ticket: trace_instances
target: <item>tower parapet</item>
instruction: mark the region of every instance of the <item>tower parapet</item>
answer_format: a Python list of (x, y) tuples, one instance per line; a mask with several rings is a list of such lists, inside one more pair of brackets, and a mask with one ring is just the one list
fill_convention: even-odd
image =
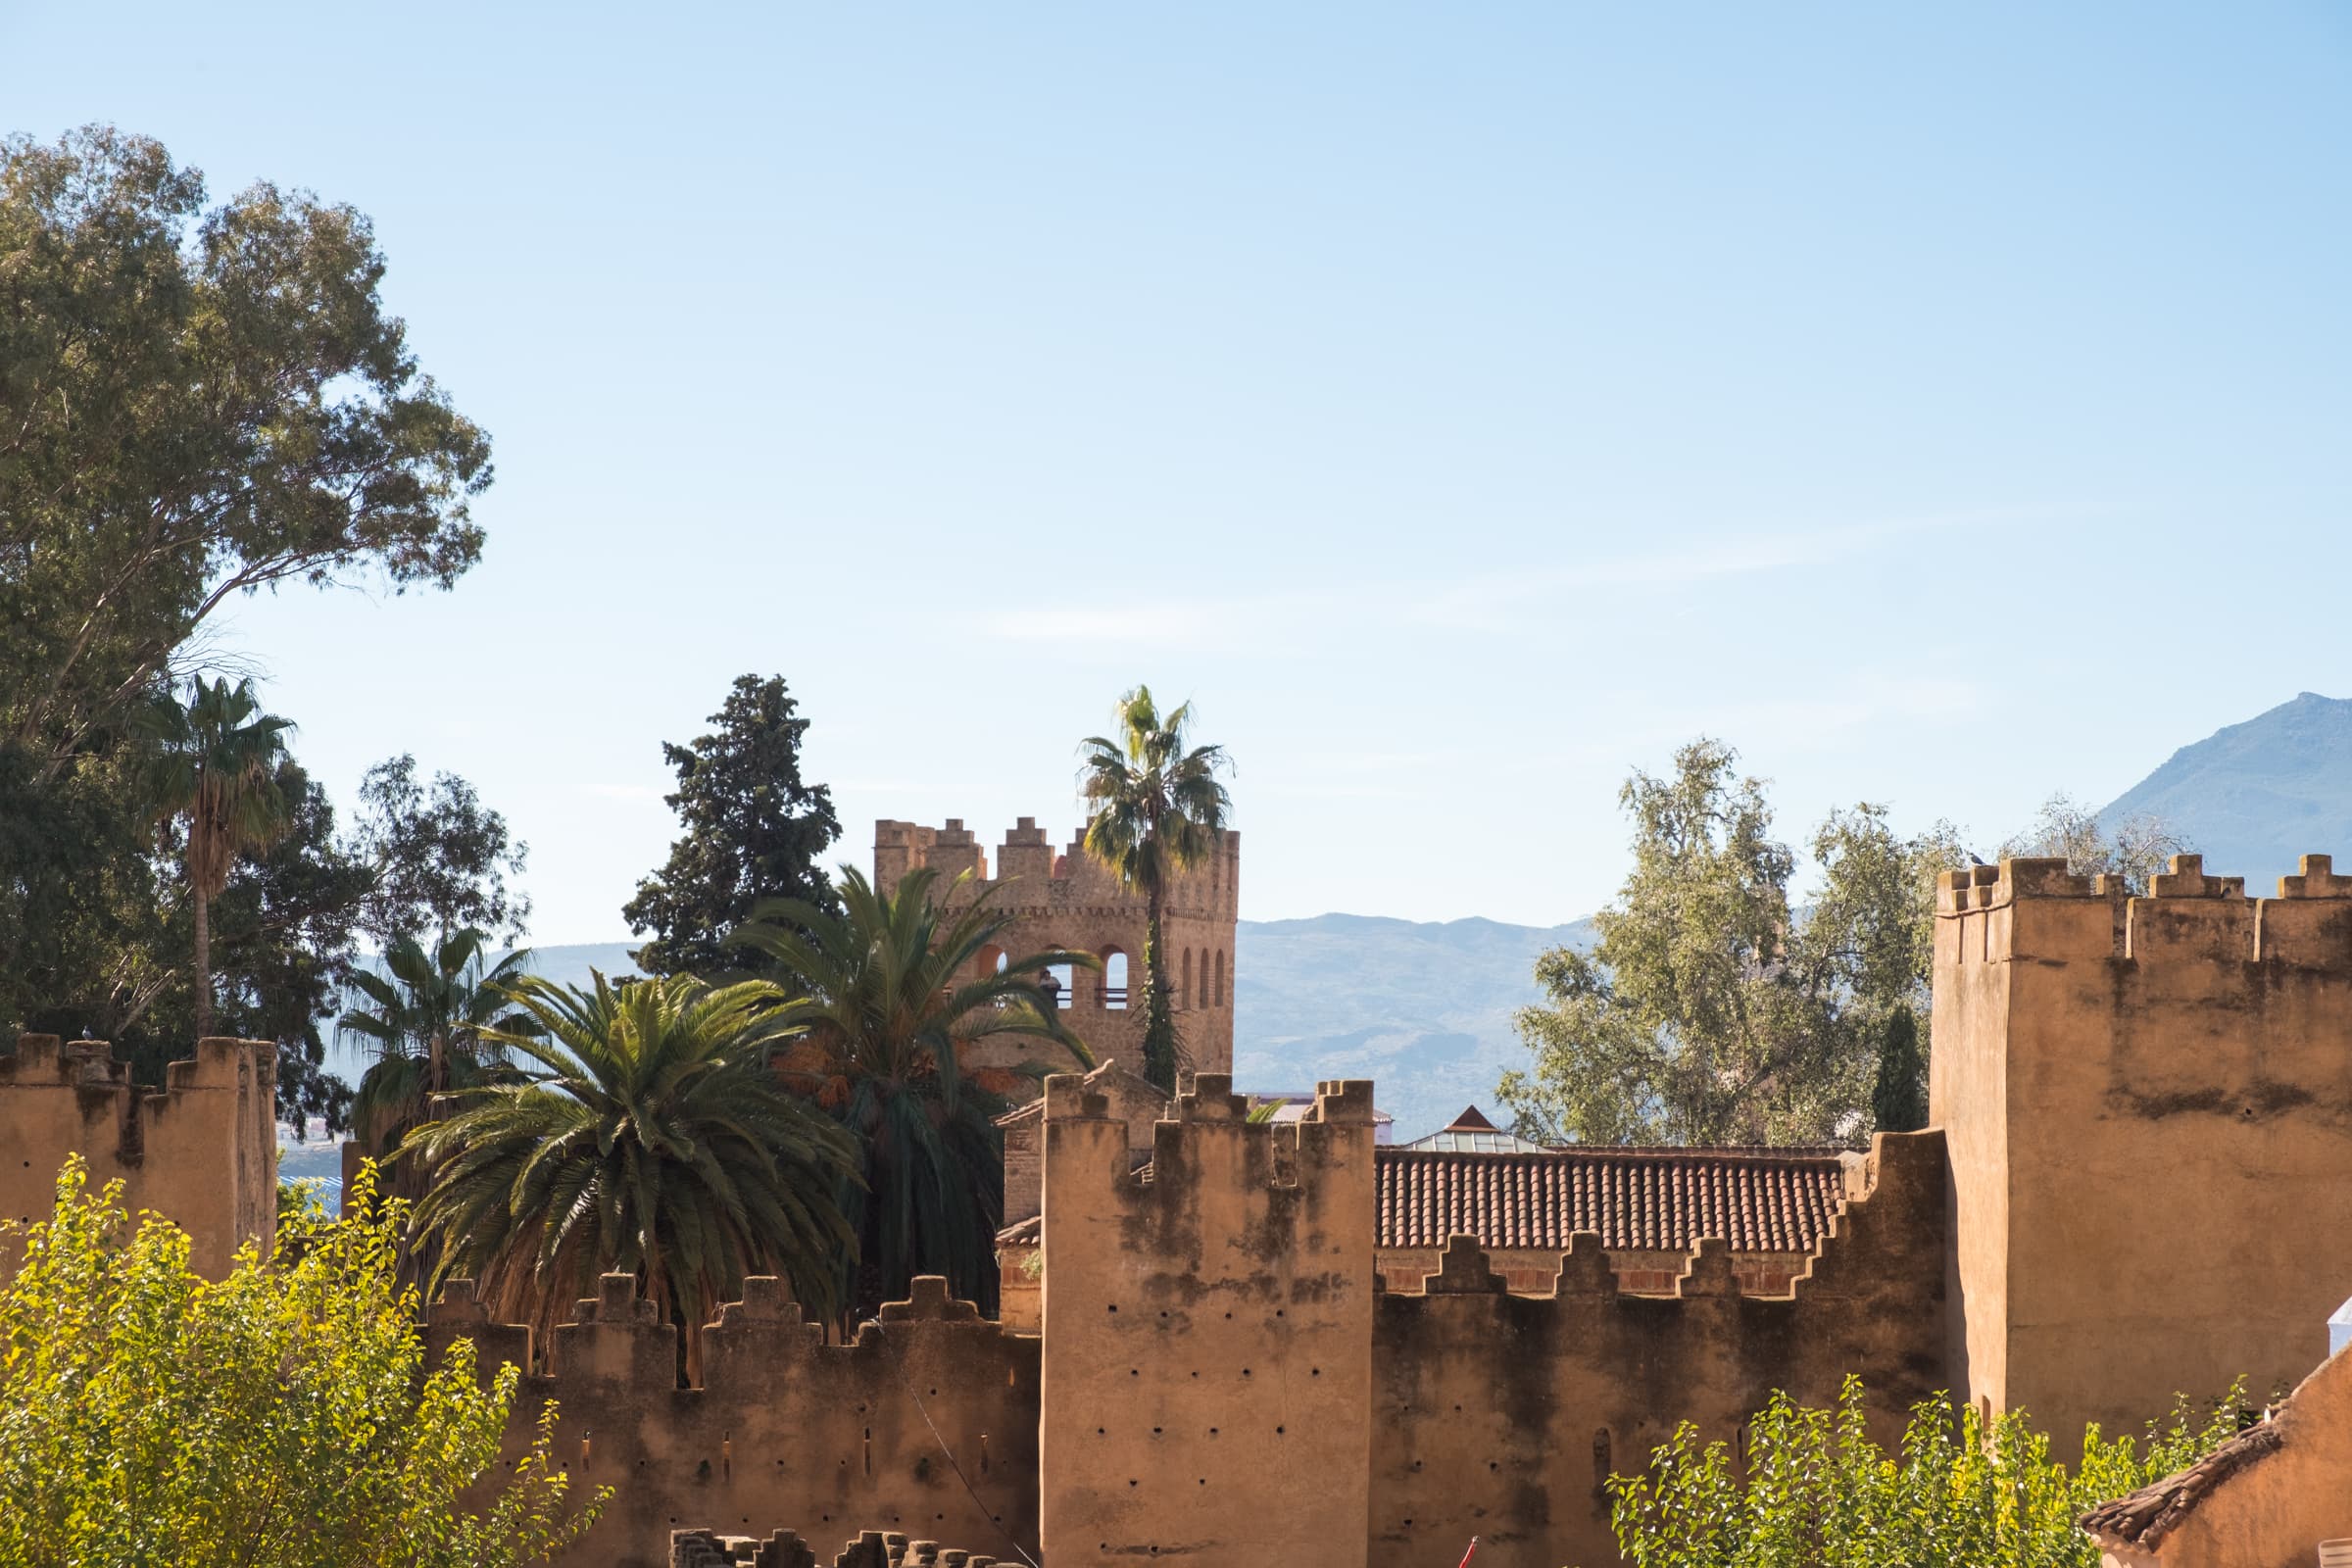
[(0, 1148), (14, 1157), (0, 1160), (0, 1215), (28, 1222), (45, 1218), (53, 1207), (57, 1175), (70, 1154), (83, 1156), (93, 1191), (120, 1179), (126, 1209), (162, 1211), (190, 1235), (192, 1266), (212, 1278), (225, 1276), (237, 1249), (249, 1241), (271, 1246), (276, 1215), (275, 1048), (271, 1043), (210, 1037), (197, 1041), (194, 1058), (169, 1064), (164, 1091), (132, 1085), (127, 1064), (116, 1061), (106, 1041), (62, 1041), (54, 1035), (23, 1035), (12, 1054), (0, 1055)]

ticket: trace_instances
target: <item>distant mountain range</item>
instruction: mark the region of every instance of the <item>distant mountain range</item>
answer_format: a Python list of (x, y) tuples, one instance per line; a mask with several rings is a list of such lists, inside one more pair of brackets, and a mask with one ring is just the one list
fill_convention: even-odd
[(1320, 1078), (1370, 1077), (1376, 1080), (1378, 1105), (1395, 1117), (1395, 1137), (1401, 1142), (1442, 1127), (1472, 1101), (1494, 1111), (1493, 1091), (1501, 1071), (1526, 1059), (1510, 1020), (1518, 1008), (1539, 1000), (1532, 969), (1541, 953), (1563, 944), (1588, 949), (1593, 938), (1589, 920), (1544, 929), (1472, 918), (1441, 923), (1332, 913), (1305, 919), (1239, 923), (1235, 953), (1236, 1087), (1254, 1091), (1310, 1089)]
[(2142, 813), (2159, 817), (2204, 855), (2208, 873), (2246, 876), (2249, 893), (2272, 893), (2274, 877), (2293, 871), (2302, 853), (2328, 853), (2352, 865), (2352, 702), (2307, 692), (2251, 719), (2226, 728), (2183, 749), (2101, 811), (2107, 823)]
[[(1502, 1070), (1526, 1059), (1510, 1021), (1515, 1010), (1538, 1000), (1532, 969), (1540, 953), (1556, 946), (1591, 947), (1590, 920), (1541, 929), (1473, 918), (1441, 923), (1332, 913), (1305, 919), (1239, 923), (1235, 960), (1237, 1086), (1258, 1092), (1310, 1089), (1318, 1079), (1372, 1076), (1400, 1141), (1436, 1129), (1474, 1101), (1493, 1111), (1493, 1089)], [(2352, 701), (2307, 694), (2185, 748), (2101, 811), (2107, 822), (2137, 814), (2156, 814), (2204, 854), (2210, 872), (2246, 875), (2250, 891), (2263, 892), (2304, 853), (2333, 853), (2352, 869)], [(558, 982), (586, 984), (592, 971), (629, 973), (629, 943), (536, 948), (531, 967)], [(364, 1064), (349, 1053), (335, 1053), (329, 1064), (355, 1082)]]
[[(1539, 929), (1475, 918), (1437, 923), (1335, 913), (1304, 919), (1239, 923), (1235, 952), (1236, 1075), (1239, 1087), (1255, 1092), (1309, 1089), (1323, 1078), (1373, 1077), (1399, 1141), (1436, 1129), (1474, 1100), (1493, 1111), (1492, 1091), (1501, 1071), (1523, 1055), (1510, 1022), (1514, 1010), (1538, 999), (1532, 968), (1539, 954), (1557, 945), (1591, 946), (1590, 922)], [(593, 969), (611, 976), (631, 972), (628, 943), (549, 946), (531, 950), (531, 970), (559, 983), (587, 985)], [(328, 1066), (354, 1084), (367, 1065), (357, 1053), (330, 1046)]]

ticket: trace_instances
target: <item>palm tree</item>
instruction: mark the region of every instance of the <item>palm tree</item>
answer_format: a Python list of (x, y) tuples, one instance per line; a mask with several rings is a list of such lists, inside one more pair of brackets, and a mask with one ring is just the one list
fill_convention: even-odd
[(835, 1195), (855, 1174), (854, 1147), (839, 1127), (785, 1090), (767, 1064), (783, 994), (759, 980), (714, 989), (687, 975), (610, 984), (600, 973), (589, 991), (523, 976), (507, 989), (531, 1028), (484, 1027), (480, 1037), (536, 1065), (519, 1079), (453, 1091), (450, 1114), (411, 1130), (401, 1149), (431, 1172), (429, 1190), (414, 1211), (413, 1232), (441, 1252), (430, 1282), (471, 1276), (494, 1308), (546, 1334), (600, 1274), (624, 1270), (682, 1331), (687, 1378), (699, 1376), (702, 1328), (751, 1274), (783, 1274), (817, 1310), (830, 1313), (839, 1258), (856, 1246)]
[[(398, 936), (383, 954), (382, 973), (360, 969), (347, 981), (354, 1004), (335, 1023), (338, 1039), (355, 1043), (373, 1059), (359, 1085), (352, 1111), (358, 1137), (368, 1155), (383, 1158), (426, 1113), (431, 1101), (452, 1091), (478, 1086), (507, 1066), (506, 1048), (484, 1036), (493, 1029), (531, 1034), (535, 1027), (529, 1015), (514, 1006), (506, 989), (523, 977), (528, 952), (517, 950), (489, 966), (484, 958), (489, 937), (480, 928), (466, 927), (444, 935), (429, 951), (413, 935)], [(422, 1190), (412, 1170), (403, 1170), (400, 1185), (412, 1198)]]
[(791, 900), (771, 901), (732, 940), (766, 956), (792, 999), (777, 1016), (791, 1043), (775, 1058), (781, 1081), (836, 1117), (858, 1141), (861, 1180), (844, 1183), (840, 1197), (859, 1238), (859, 1277), (843, 1293), (860, 1313), (903, 1296), (915, 1274), (944, 1274), (955, 1292), (995, 1312), (994, 1238), (1002, 1217), (1003, 1138), (994, 1120), (1022, 1082), (1043, 1075), (1043, 1067), (974, 1068), (969, 1058), (980, 1042), (1041, 1040), (1057, 1047), (1083, 1067), (1093, 1058), (1065, 1027), (1040, 977), (1052, 966), (1102, 967), (1094, 955), (1058, 950), (1030, 954), (985, 971), (980, 957), (1013, 918), (987, 906), (993, 886), (967, 905), (930, 897), (936, 872), (917, 868), (885, 894), (854, 868), (844, 868), (840, 913)]
[(212, 1033), (214, 1013), (211, 956), (210, 904), (222, 892), (239, 854), (272, 844), (290, 825), (293, 806), (278, 775), (290, 720), (259, 712), (259, 699), (249, 678), (231, 687), (223, 676), (209, 684), (200, 676), (192, 680), (187, 703), (161, 697), (142, 714), (139, 726), (151, 745), (144, 766), (146, 792), (162, 819), (185, 821), (184, 862), (192, 901), (195, 1032), (201, 1038)]
[(1186, 747), (1193, 711), (1189, 702), (1162, 715), (1147, 686), (1137, 686), (1117, 706), (1118, 738), (1089, 737), (1081, 744), (1081, 789), (1091, 810), (1084, 838), (1085, 851), (1112, 871), (1126, 888), (1144, 893), (1147, 903), (1144, 1066), (1146, 1078), (1164, 1092), (1173, 1093), (1184, 1051), (1169, 1004), (1162, 937), (1165, 898), (1174, 874), (1205, 864), (1219, 849), (1231, 800), (1216, 775), (1231, 765), (1220, 746)]

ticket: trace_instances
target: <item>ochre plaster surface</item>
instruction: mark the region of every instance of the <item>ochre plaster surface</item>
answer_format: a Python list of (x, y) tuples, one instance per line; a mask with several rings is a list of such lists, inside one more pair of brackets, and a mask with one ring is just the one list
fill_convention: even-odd
[(61, 1042), (56, 1036), (22, 1035), (13, 1054), (0, 1055), (0, 1216), (31, 1223), (53, 1211), (58, 1173), (70, 1154), (80, 1153), (87, 1165), (91, 1197), (112, 1181), (122, 1181), (124, 1209), (160, 1211), (189, 1233), (192, 1267), (211, 1278), (223, 1278), (238, 1248), (251, 1240), (267, 1250), (273, 1239), (276, 1210), (275, 1046), (223, 1038), (200, 1039), (193, 1059), (170, 1063), (163, 1092), (136, 1087), (104, 1041)]

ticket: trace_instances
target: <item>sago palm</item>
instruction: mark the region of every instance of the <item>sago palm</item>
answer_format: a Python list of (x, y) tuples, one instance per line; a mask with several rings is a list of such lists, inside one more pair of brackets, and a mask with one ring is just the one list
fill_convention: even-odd
[(259, 699), (249, 678), (232, 687), (224, 676), (208, 683), (200, 676), (192, 680), (187, 702), (162, 697), (141, 713), (138, 727), (147, 741), (143, 783), (159, 817), (183, 823), (183, 858), (192, 902), (194, 1020), (198, 1037), (212, 1033), (214, 1012), (211, 956), (210, 906), (224, 889), (239, 853), (274, 843), (290, 824), (293, 805), (280, 783), (279, 765), (285, 757), (284, 732), (292, 727), (288, 719), (259, 712)]
[(416, 1235), (441, 1252), (432, 1280), (472, 1276), (497, 1311), (546, 1334), (605, 1272), (634, 1272), (641, 1292), (682, 1329), (688, 1377), (699, 1374), (701, 1331), (749, 1274), (782, 1274), (817, 1312), (830, 1313), (840, 1260), (856, 1247), (836, 1195), (856, 1174), (852, 1141), (830, 1120), (788, 1092), (767, 1065), (782, 993), (764, 981), (711, 988), (687, 975), (612, 984), (599, 974), (591, 991), (525, 976), (508, 991), (532, 1029), (489, 1027), (481, 1035), (532, 1066), (525, 1080), (454, 1091), (450, 1114), (412, 1130), (402, 1149), (430, 1171), (430, 1187), (413, 1216)]
[(1162, 929), (1166, 896), (1175, 874), (1204, 865), (1218, 851), (1232, 801), (1216, 775), (1230, 766), (1220, 746), (1187, 747), (1193, 710), (1189, 702), (1162, 714), (1147, 686), (1139, 686), (1120, 699), (1117, 737), (1089, 737), (1081, 744), (1081, 789), (1090, 812), (1083, 843), (1087, 853), (1113, 872), (1128, 889), (1142, 893), (1147, 902), (1144, 1075), (1164, 1092), (1173, 1093), (1185, 1051), (1170, 1006)]
[(490, 965), (486, 960), (487, 933), (468, 926), (443, 935), (429, 950), (414, 935), (396, 937), (382, 956), (382, 972), (360, 969), (347, 981), (352, 1004), (335, 1023), (338, 1038), (356, 1045), (372, 1059), (358, 1087), (352, 1113), (359, 1140), (370, 1156), (388, 1154), (425, 1114), (430, 1100), (453, 1090), (474, 1087), (506, 1063), (506, 1048), (485, 1036), (491, 1030), (533, 1033), (532, 1019), (510, 1000), (505, 989), (524, 976), (528, 952), (515, 951)]
[(968, 1058), (980, 1042), (1040, 1040), (1084, 1067), (1093, 1058), (1065, 1027), (1040, 977), (1053, 965), (1100, 969), (1094, 955), (1054, 949), (1012, 958), (987, 973), (980, 956), (1012, 922), (988, 905), (993, 887), (968, 904), (931, 898), (935, 872), (918, 868), (885, 893), (852, 867), (842, 877), (839, 914), (796, 901), (771, 901), (733, 940), (765, 956), (792, 999), (776, 1017), (790, 1042), (775, 1058), (780, 1081), (841, 1121), (858, 1143), (860, 1181), (843, 1183), (840, 1200), (859, 1237), (859, 1276), (845, 1293), (860, 1312), (902, 1296), (916, 1274), (944, 1274), (955, 1292), (995, 1312), (994, 1237), (1002, 1216), (1002, 1139), (994, 1118), (1010, 1104), (1006, 1095), (1041, 1068), (973, 1069)]

